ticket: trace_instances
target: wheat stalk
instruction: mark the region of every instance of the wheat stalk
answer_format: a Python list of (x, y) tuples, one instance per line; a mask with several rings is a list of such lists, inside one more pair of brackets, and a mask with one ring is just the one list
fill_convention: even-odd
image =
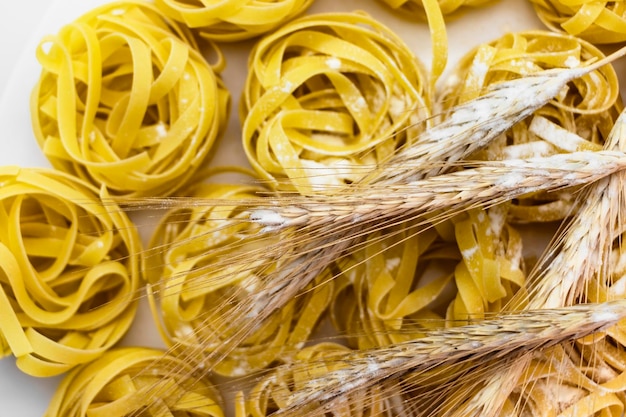
[[(549, 309), (518, 312), (463, 326), (427, 331), (425, 337), (417, 340), (369, 350), (351, 351), (332, 357), (333, 370), (323, 373), (315, 371), (316, 363), (292, 363), (279, 366), (276, 373), (308, 373), (319, 376), (304, 380), (281, 400), (286, 405), (273, 415), (301, 415), (299, 410), (308, 409), (313, 403), (319, 411), (332, 409), (334, 404), (343, 400), (347, 395), (373, 387), (382, 381), (389, 383), (410, 376), (412, 384), (416, 384), (420, 374), (437, 369), (451, 369), (455, 365), (461, 364), (472, 369), (483, 366), (487, 361), (509, 358), (595, 333), (613, 325), (626, 316), (626, 299), (607, 303), (578, 305), (559, 309)], [(450, 374), (445, 378), (453, 381), (455, 375)], [(326, 364), (319, 363), (320, 368), (325, 369)]]

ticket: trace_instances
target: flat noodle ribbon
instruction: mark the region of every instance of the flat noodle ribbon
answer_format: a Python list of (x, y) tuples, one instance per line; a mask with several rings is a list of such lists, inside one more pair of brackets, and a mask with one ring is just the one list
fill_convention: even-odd
[(156, 0), (155, 4), (165, 15), (194, 29), (201, 37), (212, 40), (224, 42), (230, 42), (239, 41), (255, 37), (272, 31), (301, 14), (312, 4), (314, 0), (228, 0), (217, 2), (210, 0)]
[(148, 417), (167, 416), (207, 417), (223, 417), (224, 413), (221, 406), (221, 396), (208, 380), (195, 378), (193, 368), (183, 360), (176, 358), (161, 351), (147, 348), (121, 348), (108, 352), (97, 360), (74, 370), (64, 378), (54, 395), (44, 416), (49, 417), (121, 417), (139, 415)]
[[(417, 16), (421, 18), (425, 18), (428, 11), (426, 10), (429, 6), (429, 1), (419, 0), (380, 0), (394, 10), (409, 16)], [(464, 7), (478, 7), (486, 4), (493, 0), (435, 0), (438, 4), (443, 14), (450, 14), (455, 12)]]
[[(241, 248), (242, 237), (259, 233), (259, 229), (247, 221), (246, 207), (238, 206), (238, 200), (253, 200), (269, 190), (256, 185), (197, 184), (191, 194), (194, 199), (209, 199), (231, 200), (232, 206), (199, 205), (189, 209), (174, 209), (167, 214), (155, 231), (150, 244), (156, 256), (146, 256), (146, 271), (153, 288), (151, 296), (156, 316), (162, 327), (161, 331), (166, 342), (183, 355), (187, 352), (195, 352), (195, 360), (202, 362), (202, 352), (212, 352), (219, 349), (221, 340), (217, 336), (222, 322), (230, 319), (229, 306), (241, 297), (250, 297), (264, 285), (264, 276), (281, 265), (269, 265), (262, 250), (269, 245), (272, 238), (261, 233), (259, 239), (251, 239)], [(287, 361), (308, 339), (330, 302), (333, 289), (329, 274), (322, 274), (302, 296), (289, 301), (282, 309), (260, 325), (241, 345), (231, 351), (213, 368), (215, 372), (227, 376), (243, 376), (262, 369), (276, 361)], [(256, 248), (257, 256), (244, 267), (229, 266), (233, 257), (250, 256), (248, 250)]]
[(333, 321), (340, 332), (358, 336), (352, 346), (362, 349), (400, 343), (422, 337), (424, 331), (444, 325), (461, 325), (470, 320), (481, 320), (488, 313), (499, 312), (511, 297), (525, 285), (525, 275), (523, 271), (522, 240), (516, 230), (506, 223), (507, 204), (484, 210), (474, 209), (434, 228), (419, 229), (412, 224), (404, 224), (384, 233), (384, 238), (378, 233), (370, 235), (365, 248), (351, 256), (347, 262), (338, 262), (337, 266), (342, 272), (337, 283), (332, 312)]
[(626, 4), (622, 1), (574, 0), (531, 0), (538, 16), (545, 25), (552, 30), (559, 32), (565, 32), (583, 39), (595, 44), (621, 43), (626, 41)]
[(190, 179), (196, 169), (205, 162), (214, 142), (224, 129), (228, 113), (229, 95), (221, 81), (200, 53), (187, 31), (161, 16), (152, 4), (138, 1), (122, 1), (98, 8), (62, 28), (57, 35), (45, 37), (37, 50), (37, 57), (43, 68), (31, 99), (31, 113), (34, 132), (40, 146), (53, 166), (97, 185), (105, 185), (113, 194), (136, 197), (170, 194)]
[(0, 314), (0, 344), (4, 354), (13, 353), (17, 358), (17, 365), (25, 373), (36, 376), (48, 376), (60, 374), (78, 365), (95, 359), (121, 339), (129, 327), (136, 311), (136, 294), (140, 278), (140, 242), (134, 226), (115, 204), (103, 205), (99, 198), (109, 198), (104, 190), (99, 194), (90, 186), (65, 174), (52, 171), (3, 167), (0, 171)]
[(249, 71), (240, 110), (243, 127), (243, 145), (249, 161), (262, 178), (271, 181), (272, 187), (307, 194), (319, 192), (332, 193), (340, 190), (345, 184), (356, 181), (402, 146), (412, 141), (424, 127), (430, 114), (429, 84), (421, 64), (405, 44), (389, 29), (364, 13), (322, 14), (301, 18), (262, 39), (255, 47), (249, 59)]
[[(533, 157), (589, 149), (600, 150), (622, 108), (617, 77), (613, 66), (607, 65), (570, 83), (569, 87), (547, 105), (535, 112), (535, 118), (529, 118), (516, 125), (486, 149), (478, 153), (474, 158), (492, 160)], [(601, 51), (586, 41), (569, 36), (545, 31), (531, 31), (508, 34), (490, 43), (479, 46), (462, 58), (439, 98), (439, 104), (444, 112), (457, 104), (479, 97), (486, 88), (503, 81), (531, 75), (536, 72), (553, 68), (568, 68), (580, 66), (585, 62), (605, 57)], [(543, 194), (521, 199), (510, 207), (511, 219), (527, 222), (560, 220), (571, 214), (573, 199), (570, 189), (548, 195)]]

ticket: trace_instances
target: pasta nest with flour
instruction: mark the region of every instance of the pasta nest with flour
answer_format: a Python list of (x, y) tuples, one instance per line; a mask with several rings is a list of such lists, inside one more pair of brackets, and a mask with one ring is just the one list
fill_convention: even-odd
[(193, 368), (183, 360), (174, 357), (162, 351), (148, 348), (127, 348), (111, 350), (97, 360), (74, 370), (62, 380), (48, 407), (44, 417), (120, 417), (136, 415), (151, 416), (224, 417), (224, 413), (221, 406), (221, 396), (209, 381), (195, 376)]
[(128, 329), (135, 315), (140, 277), (140, 242), (134, 226), (124, 213), (113, 203), (104, 205), (100, 201), (109, 197), (104, 190), (100, 194), (91, 186), (62, 173), (46, 170), (22, 169), (7, 167), (0, 169), (0, 289), (0, 347), (5, 355), (11, 353), (16, 356), (18, 367), (27, 374), (38, 376), (48, 376), (60, 374), (78, 365), (95, 359), (121, 339)]
[(559, 32), (564, 32), (581, 38), (595, 44), (601, 44), (620, 43), (626, 41), (626, 4), (622, 1), (601, 1), (587, 0), (575, 1), (553, 0), (530, 0), (542, 22), (550, 29)]
[[(222, 360), (215, 364), (211, 358), (221, 351), (223, 339), (230, 337), (236, 328), (226, 328), (239, 302), (246, 298), (262, 294), (267, 276), (280, 269), (283, 261), (271, 259), (271, 247), (280, 244), (281, 235), (270, 236), (260, 233), (258, 228), (247, 221), (249, 204), (268, 190), (257, 185), (211, 183), (194, 185), (190, 194), (193, 199), (210, 201), (217, 198), (222, 202), (219, 207), (201, 204), (189, 209), (174, 209), (168, 212), (155, 230), (150, 245), (152, 249), (146, 257), (146, 272), (150, 285), (154, 314), (164, 339), (174, 352), (186, 356), (193, 352), (194, 360), (203, 366), (211, 366), (216, 373), (227, 376), (243, 376), (265, 368), (277, 361), (288, 361), (309, 337), (330, 303), (333, 291), (332, 282), (321, 286), (331, 278), (324, 272), (301, 296), (291, 300), (261, 324), (237, 347), (226, 351)], [(232, 200), (232, 206), (222, 204)]]
[(190, 179), (196, 169), (205, 162), (214, 143), (224, 128), (229, 109), (229, 94), (216, 74), (198, 50), (187, 30), (162, 16), (151, 3), (124, 1), (109, 4), (93, 10), (61, 29), (57, 35), (45, 37), (37, 50), (37, 57), (43, 68), (31, 100), (31, 114), (35, 135), (41, 148), (54, 167), (98, 185), (105, 185), (113, 194), (138, 197), (170, 194)]
[(379, 0), (394, 10), (409, 16), (417, 16), (425, 18), (429, 11), (428, 9), (438, 6), (443, 14), (451, 14), (464, 7), (476, 7), (484, 5), (493, 0)]
[(298, 19), (259, 41), (249, 58), (249, 71), (240, 108), (243, 125), (243, 146), (249, 161), (262, 178), (278, 189), (296, 191), (302, 194), (321, 192), (331, 193), (361, 178), (379, 162), (385, 160), (400, 147), (412, 141), (428, 122), (430, 111), (428, 84), (423, 67), (406, 45), (390, 30), (365, 13), (314, 15)]
[(400, 343), (422, 337), (425, 330), (441, 327), (445, 320), (446, 325), (460, 325), (475, 319), (483, 319), (491, 313), (497, 313), (525, 284), (525, 278), (522, 240), (517, 230), (505, 221), (510, 204), (504, 204), (486, 209), (474, 209), (441, 223), (430, 225), (416, 220), (369, 235), (365, 246), (337, 265), (342, 272), (338, 277), (332, 311), (333, 322), (341, 333), (359, 336), (350, 341), (352, 347), (363, 349)]
[[(549, 103), (535, 112), (533, 116), (517, 124), (485, 149), (472, 156), (473, 159), (497, 160), (548, 155), (585, 150), (600, 150), (622, 108), (617, 76), (612, 65), (607, 65), (569, 83), (567, 87)], [(447, 79), (438, 101), (442, 115), (459, 103), (466, 102), (480, 96), (489, 86), (508, 80), (530, 76), (541, 71), (556, 68), (570, 68), (579, 66), (583, 63), (605, 57), (601, 51), (586, 41), (571, 36), (544, 31), (529, 31), (508, 34), (492, 42), (479, 46), (464, 56), (459, 62), (451, 76)], [(571, 190), (538, 195), (518, 200), (510, 208), (510, 218), (525, 222), (561, 220), (571, 213), (573, 201)]]
[(252, 38), (271, 31), (279, 27), (303, 12), (312, 4), (313, 0), (228, 0), (224, 1), (208, 0), (156, 0), (155, 4), (165, 14), (171, 18), (195, 30), (201, 37), (215, 41), (230, 42)]

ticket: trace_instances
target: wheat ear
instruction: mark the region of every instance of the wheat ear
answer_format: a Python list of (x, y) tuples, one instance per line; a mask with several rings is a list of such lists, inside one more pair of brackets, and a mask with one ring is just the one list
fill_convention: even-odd
[[(343, 355), (333, 357), (333, 370), (301, 382), (297, 388), (282, 399), (286, 405), (274, 415), (298, 415), (299, 411), (315, 404), (319, 410), (331, 409), (334, 402), (342, 401), (345, 396), (360, 390), (371, 388), (381, 381), (391, 382), (410, 375), (414, 385), (418, 374), (437, 369), (450, 369), (454, 365), (462, 363), (471, 368), (478, 368), (487, 361), (508, 358), (586, 336), (610, 327), (626, 316), (626, 300), (596, 304), (584, 304), (558, 309), (534, 310), (504, 315), (472, 324), (427, 332), (425, 337), (414, 341), (374, 349), (348, 352)], [(295, 363), (279, 366), (276, 372), (310, 372), (315, 363)], [(453, 380), (453, 374), (446, 377)]]

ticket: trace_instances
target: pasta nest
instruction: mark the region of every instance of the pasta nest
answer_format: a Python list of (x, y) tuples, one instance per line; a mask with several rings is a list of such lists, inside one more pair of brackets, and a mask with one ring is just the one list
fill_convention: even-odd
[(63, 379), (52, 399), (44, 417), (119, 417), (135, 415), (152, 416), (178, 415), (192, 417), (224, 417), (220, 395), (210, 382), (203, 378), (196, 376), (192, 367), (183, 360), (178, 359), (161, 351), (147, 348), (120, 348), (108, 352), (97, 360), (74, 370)]
[(621, 43), (626, 41), (626, 4), (622, 1), (606, 1), (584, 0), (577, 1), (549, 0), (531, 0), (538, 16), (545, 25), (552, 30), (559, 32), (564, 32), (581, 38), (595, 44)]
[[(569, 83), (567, 87), (549, 103), (535, 112), (533, 116), (517, 124), (485, 149), (471, 158), (477, 159), (498, 160), (531, 157), (586, 150), (600, 150), (622, 108), (617, 77), (614, 68), (609, 64)], [(529, 31), (508, 34), (492, 42), (479, 46), (464, 56), (448, 79), (439, 98), (439, 110), (444, 117), (453, 106), (477, 98), (490, 87), (503, 81), (531, 76), (541, 71), (557, 68), (572, 68), (603, 57), (603, 53), (588, 42), (568, 35), (544, 31)], [(571, 189), (548, 194), (544, 193), (517, 200), (511, 207), (509, 213), (512, 220), (527, 222), (560, 220), (571, 214), (574, 199)]]
[(394, 10), (409, 15), (425, 18), (427, 8), (432, 7), (437, 4), (443, 14), (450, 14), (463, 7), (476, 7), (481, 6), (494, 0), (411, 0), (380, 0)]
[[(200, 184), (190, 193), (192, 198), (208, 202), (189, 209), (173, 209), (161, 221), (151, 239), (149, 255), (145, 257), (147, 275), (152, 289), (150, 293), (154, 314), (164, 339), (174, 352), (187, 356), (193, 351), (195, 360), (203, 366), (211, 366), (216, 373), (227, 376), (243, 376), (265, 368), (276, 361), (287, 361), (308, 338), (329, 304), (332, 296), (332, 284), (320, 285), (330, 279), (329, 273), (323, 274), (308, 287), (302, 296), (288, 301), (281, 309), (256, 327), (242, 344), (231, 350), (225, 349), (222, 343), (244, 324), (232, 320), (239, 315), (238, 306), (248, 298), (254, 301), (254, 308), (262, 308), (263, 300), (255, 297), (262, 295), (267, 288), (266, 277), (282, 267), (278, 260), (273, 261), (272, 252), (281, 249), (280, 235), (269, 236), (248, 221), (248, 205), (268, 190), (258, 186), (219, 184)], [(210, 201), (215, 199), (232, 201), (232, 206), (211, 206)], [(225, 350), (224, 358), (217, 363), (212, 359), (220, 349)]]
[(430, 112), (428, 85), (423, 67), (410, 50), (393, 32), (366, 14), (322, 14), (301, 18), (262, 39), (255, 47), (249, 59), (249, 70), (240, 109), (243, 126), (243, 147), (253, 168), (275, 188), (309, 194), (320, 192), (331, 193), (361, 178), (379, 162), (385, 160), (401, 146), (408, 144), (425, 128)]
[(31, 111), (35, 135), (42, 150), (55, 168), (68, 172), (99, 186), (104, 184), (113, 194), (128, 196), (167, 195), (183, 185), (205, 161), (215, 141), (224, 129), (229, 107), (229, 94), (216, 74), (197, 49), (186, 30), (163, 17), (150, 3), (125, 1), (110, 4), (96, 9), (62, 28), (57, 35), (45, 37), (37, 50), (37, 57), (43, 68), (38, 82), (32, 94)]
[(498, 312), (525, 284), (522, 236), (513, 227), (505, 223), (509, 204), (503, 204), (486, 210), (474, 209), (458, 215), (450, 220), (426, 227), (421, 222), (409, 222), (369, 235), (363, 249), (354, 253), (345, 261), (338, 263), (338, 268), (342, 271), (335, 286), (335, 295), (331, 311), (334, 324), (341, 334), (359, 335), (349, 340), (353, 348), (365, 349), (399, 343), (423, 337), (425, 331), (440, 327), (445, 323), (465, 324), (470, 319), (483, 319), (491, 313)]
[(155, 4), (167, 16), (192, 28), (202, 37), (207, 39), (224, 42), (230, 42), (248, 39), (270, 32), (296, 17), (303, 12), (312, 4), (314, 0), (163, 0), (156, 0)]
[(25, 373), (36, 376), (48, 376), (60, 374), (77, 365), (94, 360), (122, 338), (134, 318), (140, 277), (140, 243), (135, 227), (114, 203), (101, 204), (100, 199), (109, 199), (104, 190), (99, 195), (94, 188), (68, 175), (53, 171), (4, 167), (0, 169), (0, 290), (0, 347), (5, 355), (11, 353), (17, 357), (17, 365)]

